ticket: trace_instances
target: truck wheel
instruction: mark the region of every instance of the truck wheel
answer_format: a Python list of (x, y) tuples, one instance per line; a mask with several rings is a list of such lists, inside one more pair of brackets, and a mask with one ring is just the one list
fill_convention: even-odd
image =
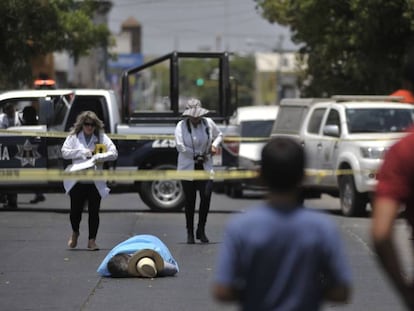
[[(183, 189), (180, 180), (157, 180), (155, 181), (142, 182), (140, 185), (140, 196), (143, 202), (151, 209), (155, 211), (171, 212), (172, 211), (179, 211), (183, 209), (185, 199)], [(163, 164), (165, 165), (160, 165), (153, 168), (155, 170), (172, 170), (176, 169), (176, 166), (172, 164)]]
[(339, 181), (340, 187), (340, 203), (342, 214), (349, 217), (356, 216), (360, 216), (366, 213), (366, 209), (367, 199), (367, 195), (363, 193), (359, 193), (356, 189), (354, 179), (352, 175), (347, 175), (341, 177)]

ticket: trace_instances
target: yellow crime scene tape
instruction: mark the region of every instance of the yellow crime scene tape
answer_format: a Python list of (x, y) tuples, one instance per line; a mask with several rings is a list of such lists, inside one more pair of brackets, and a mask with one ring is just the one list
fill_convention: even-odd
[[(152, 170), (121, 171), (117, 170), (86, 170), (74, 172), (68, 172), (56, 169), (0, 169), (0, 181), (37, 181), (41, 180), (48, 181), (61, 181), (65, 179), (88, 180), (136, 181), (166, 180), (195, 179), (214, 179), (218, 180), (233, 179), (246, 179), (255, 178), (259, 175), (257, 171), (249, 170), (236, 170), (216, 171), (212, 173), (201, 171)], [(306, 170), (306, 176), (315, 176), (320, 180), (325, 177), (329, 176), (350, 175), (358, 173), (363, 174), (375, 174), (375, 171), (357, 171), (349, 170)], [(69, 132), (50, 132), (28, 131), (6, 130), (0, 130), (0, 134), (26, 136), (57, 138), (66, 138)], [(120, 134), (107, 134), (111, 139), (134, 140), (174, 139), (174, 135), (170, 135)], [(228, 136), (224, 138), (224, 142), (235, 141), (243, 141), (264, 142), (270, 139), (270, 138)]]
[[(43, 137), (52, 138), (65, 138), (70, 134), (67, 132), (63, 132), (53, 131), (49, 132), (37, 131), (22, 131), (14, 130), (0, 129), (0, 135), (19, 136)], [(174, 140), (175, 136), (171, 134), (158, 134), (154, 135), (146, 134), (114, 134), (106, 133), (111, 139), (118, 140), (152, 140), (169, 139)], [(230, 142), (234, 141), (245, 142), (264, 142), (268, 141), (272, 137), (251, 137), (229, 136), (224, 136), (224, 142)], [(361, 139), (357, 139), (360, 141), (377, 141), (398, 140), (399, 138), (391, 138), (379, 138), (375, 139), (371, 138)], [(330, 140), (337, 141), (354, 141), (354, 139), (340, 139), (330, 138)]]
[(206, 179), (224, 180), (225, 179), (246, 179), (255, 178), (259, 175), (257, 171), (243, 171), (239, 170), (227, 171), (217, 171), (213, 173), (205, 171), (188, 171), (166, 170), (138, 170), (134, 171), (96, 170), (84, 170), (72, 172), (68, 172), (63, 170), (53, 169), (0, 169), (0, 181), (45, 181), (80, 180), (100, 180), (123, 181), (141, 181), (195, 179), (197, 180)]
[[(58, 138), (65, 138), (70, 134), (67, 132), (62, 132), (54, 131), (50, 132), (28, 131), (9, 130), (5, 129), (0, 129), (0, 134), (5, 134), (11, 136), (28, 136), (35, 137)], [(106, 133), (109, 138), (116, 140), (155, 140), (166, 139), (175, 140), (175, 135), (163, 134), (152, 135), (146, 134), (112, 134)], [(250, 137), (228, 136), (224, 136), (224, 142), (240, 141), (247, 142), (265, 142), (269, 140), (269, 138), (257, 137)]]
[[(74, 180), (100, 180), (123, 181), (144, 181), (167, 180), (181, 180), (192, 179), (196, 180), (209, 179), (217, 180), (240, 179), (252, 179), (258, 177), (258, 171), (252, 170), (238, 170), (216, 171), (212, 173), (205, 171), (188, 171), (166, 170), (138, 170), (134, 171), (98, 170), (84, 170), (73, 172), (68, 172), (63, 170), (53, 169), (0, 169), (0, 181), (51, 181)], [(377, 172), (372, 170), (358, 171), (348, 169), (343, 170), (306, 170), (306, 176), (315, 176), (320, 180), (325, 177), (329, 176), (350, 175), (357, 173), (374, 174)]]
[(330, 176), (336, 176), (353, 175), (357, 174), (372, 175), (376, 175), (377, 171), (375, 170), (356, 170), (348, 169), (328, 170), (324, 170), (306, 169), (305, 172), (306, 176), (316, 176), (316, 180), (318, 184), (319, 183), (321, 182), (323, 178)]

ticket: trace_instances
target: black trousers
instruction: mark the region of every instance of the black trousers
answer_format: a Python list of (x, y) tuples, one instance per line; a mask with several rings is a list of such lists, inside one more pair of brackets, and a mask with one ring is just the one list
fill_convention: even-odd
[(194, 226), (194, 218), (196, 201), (197, 191), (199, 192), (200, 199), (199, 212), (198, 227), (204, 227), (206, 223), (208, 213), (210, 208), (210, 204), (212, 191), (213, 181), (211, 180), (193, 180), (195, 181), (181, 180), (185, 197), (185, 205), (186, 227), (189, 230), (193, 230)]
[(89, 239), (94, 239), (96, 238), (99, 225), (99, 212), (101, 200), (101, 197), (94, 183), (76, 183), (69, 193), (70, 197), (70, 220), (73, 232), (79, 232), (80, 223), (82, 218), (82, 213), (85, 205), (88, 204), (88, 219), (89, 235)]

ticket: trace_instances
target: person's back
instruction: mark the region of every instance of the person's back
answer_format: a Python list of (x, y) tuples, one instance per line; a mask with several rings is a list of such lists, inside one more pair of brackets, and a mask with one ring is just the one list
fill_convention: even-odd
[(351, 277), (339, 233), (334, 223), (326, 216), (318, 212), (306, 209), (298, 203), (301, 183), (304, 175), (304, 152), (302, 147), (291, 139), (279, 137), (271, 140), (263, 149), (262, 158), (261, 177), (270, 190), (268, 200), (233, 218), (226, 228), (215, 275), (214, 296), (221, 301), (238, 301), (244, 310), (318, 310), (324, 299), (340, 302), (346, 301), (349, 296)]
[[(323, 279), (330, 279), (333, 285), (349, 278), (347, 269), (336, 271), (334, 266), (343, 266), (342, 260), (345, 256), (339, 243), (340, 238), (334, 224), (326, 217), (317, 212), (299, 207), (270, 206), (267, 202), (253, 208), (245, 214), (240, 215), (231, 221), (227, 230), (222, 249), (225, 253), (232, 249), (240, 251), (240, 256), (233, 255), (239, 259), (229, 265), (219, 263), (217, 273), (219, 282), (233, 282), (226, 278), (233, 273), (235, 278), (238, 273), (244, 283), (240, 302), (243, 306), (243, 310), (318, 310), (324, 295)], [(237, 268), (238, 271), (221, 271), (220, 267), (226, 269)], [(337, 275), (332, 272), (343, 273), (343, 275)], [(231, 239), (237, 236), (237, 242)], [(226, 261), (225, 257), (220, 260)]]

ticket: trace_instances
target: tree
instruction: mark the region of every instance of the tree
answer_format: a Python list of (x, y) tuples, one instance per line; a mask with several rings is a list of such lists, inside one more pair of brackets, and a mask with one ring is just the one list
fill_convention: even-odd
[[(219, 82), (216, 70), (218, 70), (219, 64), (217, 59), (208, 60), (192, 59), (187, 59), (180, 64), (180, 95), (186, 97), (199, 97), (205, 108), (212, 110), (218, 109), (217, 105), (219, 98), (217, 99)], [(230, 74), (232, 78), (232, 88), (237, 86), (238, 92), (238, 98), (233, 98), (233, 101), (238, 100), (238, 106), (252, 105), (253, 101), (253, 87), (254, 59), (251, 57), (240, 57), (234, 54), (231, 58)], [(235, 90), (233, 89), (233, 96)]]
[(306, 70), (301, 74), (300, 85), (303, 96), (329, 96), (335, 94), (387, 94), (400, 86), (402, 67), (412, 52), (414, 33), (414, 0), (350, 0), (344, 1), (322, 0), (256, 0), (257, 8), (265, 19), (290, 27), (293, 35), (291, 40), (301, 46), (299, 51), (302, 64), (306, 61)]
[(106, 25), (94, 25), (92, 19), (94, 13), (100, 5), (99, 1), (87, 0), (82, 1), (70, 0), (1, 0), (0, 5), (0, 19), (2, 23), (0, 30), (0, 89), (19, 87), (32, 81), (31, 66), (31, 61), (34, 57), (57, 51), (67, 51), (76, 61), (79, 56), (87, 54), (92, 47), (107, 46), (110, 38), (110, 33)]
[(235, 83), (237, 83), (238, 92), (237, 105), (240, 106), (249, 106), (254, 104), (254, 84), (255, 62), (253, 56), (240, 57), (236, 55), (232, 57), (231, 62), (230, 71), (231, 69), (231, 76), (235, 79)]

